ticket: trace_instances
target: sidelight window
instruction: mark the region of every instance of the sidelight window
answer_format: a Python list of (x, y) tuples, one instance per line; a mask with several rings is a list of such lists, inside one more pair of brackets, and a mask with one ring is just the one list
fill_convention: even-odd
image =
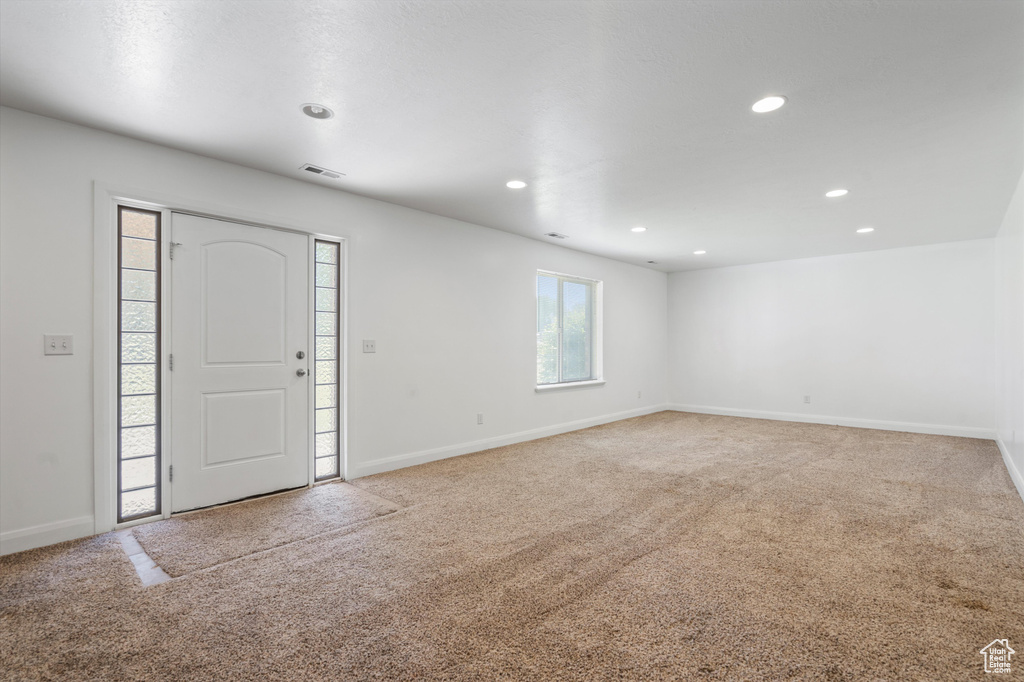
[(314, 368), (315, 388), (314, 404), (315, 408), (315, 480), (319, 481), (340, 476), (339, 413), (340, 398), (339, 357), (339, 321), (340, 299), (339, 268), (339, 243), (316, 240), (315, 247), (315, 362)]
[(119, 367), (118, 416), (118, 458), (117, 485), (118, 523), (158, 514), (160, 509), (160, 378), (160, 213), (123, 206), (118, 206), (118, 290), (118, 363)]

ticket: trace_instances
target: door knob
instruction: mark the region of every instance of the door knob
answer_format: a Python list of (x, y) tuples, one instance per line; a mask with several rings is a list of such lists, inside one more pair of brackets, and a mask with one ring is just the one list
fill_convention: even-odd
[(298, 359), (302, 359), (305, 357), (305, 353), (302, 351), (298, 351), (296, 354), (296, 358)]
[(305, 369), (299, 369), (295, 372), (297, 376), (302, 377), (306, 375), (306, 373), (307, 373)]

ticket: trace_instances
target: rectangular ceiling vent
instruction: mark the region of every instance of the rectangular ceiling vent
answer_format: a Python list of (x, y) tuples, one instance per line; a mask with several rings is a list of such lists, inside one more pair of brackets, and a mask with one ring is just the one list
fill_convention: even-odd
[(567, 235), (562, 234), (555, 232), (549, 232), (551, 233), (546, 233), (545, 236), (546, 236), (559, 239), (566, 239)]
[(306, 164), (300, 169), (326, 178), (333, 179), (337, 179), (346, 174), (336, 171), (330, 170), (310, 164)]

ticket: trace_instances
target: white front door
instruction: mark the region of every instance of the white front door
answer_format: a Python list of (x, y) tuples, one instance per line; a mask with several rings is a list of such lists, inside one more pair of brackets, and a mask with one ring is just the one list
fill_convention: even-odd
[(308, 236), (176, 213), (172, 217), (171, 307), (171, 422), (172, 511), (181, 511), (308, 484), (309, 479), (308, 330), (309, 323)]

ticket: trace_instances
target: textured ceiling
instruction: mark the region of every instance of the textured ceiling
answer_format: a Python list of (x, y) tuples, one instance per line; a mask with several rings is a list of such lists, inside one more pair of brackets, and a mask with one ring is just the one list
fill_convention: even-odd
[[(1024, 166), (1024, 2), (1008, 0), (613, 2), (372, 1), (2, 0), (0, 4), (0, 103), (538, 239), (551, 230), (570, 236), (558, 244), (666, 270), (683, 270), (993, 236)], [(753, 114), (750, 104), (768, 94), (784, 94), (789, 104), (773, 114)], [(311, 120), (298, 109), (305, 102), (324, 103), (337, 113), (330, 121)], [(325, 181), (298, 170), (306, 162), (347, 173), (338, 181)], [(822, 194), (839, 186), (851, 190), (846, 198), (828, 201)], [(525, 190), (507, 190), (504, 182), (517, 177), (530, 183)], [(869, 224), (877, 230), (864, 236), (854, 231)]]

